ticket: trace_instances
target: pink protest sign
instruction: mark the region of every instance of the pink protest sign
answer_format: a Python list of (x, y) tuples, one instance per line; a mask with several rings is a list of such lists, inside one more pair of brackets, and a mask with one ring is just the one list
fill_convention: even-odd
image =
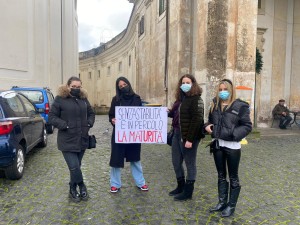
[(116, 118), (115, 129), (115, 143), (142, 143), (161, 144), (165, 144), (167, 141), (167, 124), (168, 120), (167, 113), (167, 107), (130, 107), (120, 106), (116, 107), (115, 114)]

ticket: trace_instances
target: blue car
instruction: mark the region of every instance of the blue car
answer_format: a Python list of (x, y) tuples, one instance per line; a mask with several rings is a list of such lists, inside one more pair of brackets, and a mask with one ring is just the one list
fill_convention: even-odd
[(50, 108), (54, 100), (54, 97), (52, 93), (49, 88), (43, 87), (22, 87), (14, 86), (10, 89), (21, 93), (31, 100), (33, 102), (43, 118), (45, 119), (47, 132), (48, 134), (52, 134), (54, 129), (54, 126), (49, 123), (48, 120), (48, 114), (50, 110)]
[(33, 103), (25, 96), (20, 93), (11, 90), (9, 91), (0, 91), (0, 170), (4, 170), (5, 176), (9, 179), (19, 179), (23, 176), (24, 170), (25, 158), (26, 154), (36, 146), (43, 147), (47, 146), (47, 135), (44, 118), (43, 119)]

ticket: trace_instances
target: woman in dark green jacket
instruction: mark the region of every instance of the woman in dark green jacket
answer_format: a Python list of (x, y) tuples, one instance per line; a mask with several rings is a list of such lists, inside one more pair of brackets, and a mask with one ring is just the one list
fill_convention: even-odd
[[(174, 129), (174, 134), (172, 142), (172, 161), (178, 184), (177, 188), (169, 193), (170, 196), (174, 196), (174, 200), (184, 200), (192, 198), (196, 176), (196, 159), (197, 149), (202, 136), (201, 129), (203, 125), (204, 109), (203, 99), (201, 98), (202, 90), (199, 86), (194, 76), (187, 74), (180, 78), (177, 87), (175, 96), (176, 100), (172, 108), (169, 112), (169, 117), (173, 118), (172, 125)], [(185, 173), (183, 167), (183, 161), (185, 161), (187, 171), (187, 175), (185, 180)]]

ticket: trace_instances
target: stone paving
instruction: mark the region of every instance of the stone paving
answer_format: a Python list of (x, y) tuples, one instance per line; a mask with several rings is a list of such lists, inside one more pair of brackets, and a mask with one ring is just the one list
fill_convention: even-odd
[[(269, 135), (274, 129), (262, 130), (262, 140), (248, 140), (249, 144), (243, 146), (240, 168), (240, 177), (242, 188), (235, 215), (229, 218), (221, 218), (218, 213), (209, 214), (208, 209), (217, 202), (217, 177), (213, 159), (203, 144), (199, 147), (197, 159), (198, 173), (193, 199), (183, 202), (175, 202), (172, 197), (168, 196), (168, 192), (175, 187), (175, 179), (170, 156), (170, 147), (166, 145), (142, 145), (142, 163), (145, 177), (149, 186), (149, 192), (142, 192), (135, 187), (127, 162), (122, 175), (123, 187), (119, 193), (113, 194), (109, 193), (109, 173), (110, 141), (111, 127), (106, 116), (97, 116), (95, 125), (91, 132), (96, 135), (98, 142), (96, 149), (88, 150), (84, 158), (82, 167), (90, 198), (87, 202), (73, 203), (68, 198), (68, 189), (69, 173), (61, 153), (56, 146), (56, 132), (49, 136), (49, 142), (46, 148), (33, 150), (27, 157), (25, 174), (21, 180), (11, 181), (0, 177), (0, 225), (9, 224), (76, 224), (80, 225), (97, 224), (120, 224), (158, 225), (185, 224), (189, 225), (198, 224), (289, 224), (300, 224), (300, 129), (293, 129), (290, 135), (281, 135), (275, 131), (275, 135)], [(105, 133), (106, 128), (109, 128), (109, 134)]]

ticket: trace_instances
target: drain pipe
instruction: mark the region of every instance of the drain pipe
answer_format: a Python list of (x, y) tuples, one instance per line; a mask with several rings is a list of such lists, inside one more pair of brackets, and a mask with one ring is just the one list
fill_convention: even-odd
[(63, 1), (61, 1), (61, 84), (65, 83), (64, 82), (63, 76), (64, 64), (63, 66), (64, 62), (64, 58), (63, 60), (64, 55), (63, 48), (64, 47), (63, 42)]
[(165, 60), (164, 77), (164, 88), (166, 100), (166, 107), (168, 107), (168, 66), (169, 48), (169, 0), (166, 0), (166, 39), (165, 56)]

